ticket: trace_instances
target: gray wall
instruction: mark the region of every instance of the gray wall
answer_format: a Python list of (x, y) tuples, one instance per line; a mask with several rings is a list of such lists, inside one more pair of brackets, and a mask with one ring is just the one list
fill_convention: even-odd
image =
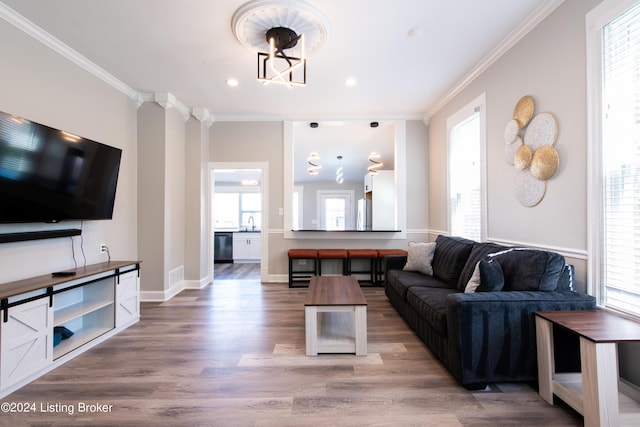
[[(446, 119), (482, 93), (486, 93), (487, 115), (487, 191), (488, 239), (509, 243), (522, 244), (558, 250), (576, 267), (578, 288), (585, 292), (587, 245), (587, 145), (586, 46), (585, 17), (601, 0), (566, 0), (563, 4), (473, 82), (431, 117), (429, 124), (429, 156), (430, 228), (433, 232), (446, 231), (447, 202), (446, 197)], [(526, 208), (519, 203), (512, 190), (517, 170), (505, 162), (503, 153), (504, 143), (503, 132), (518, 100), (525, 95), (531, 95), (535, 102), (535, 113), (550, 112), (556, 116), (559, 128), (556, 148), (560, 157), (560, 167), (556, 175), (549, 181), (544, 199), (536, 207)], [(635, 384), (640, 384), (640, 368), (632, 362), (640, 357), (640, 344), (620, 345), (620, 371), (622, 376)]]
[[(88, 265), (106, 260), (106, 256), (99, 253), (99, 245), (104, 242), (109, 246), (112, 259), (125, 260), (138, 260), (137, 232), (137, 126), (135, 106), (128, 97), (66, 59), (3, 20), (0, 20), (0, 34), (2, 57), (0, 72), (0, 110), (120, 148), (123, 152), (115, 203), (113, 221), (85, 221), (83, 225), (83, 246)], [(0, 283), (75, 267), (71, 250), (71, 239), (66, 238), (0, 244)], [(53, 229), (56, 225), (38, 224), (0, 225), (0, 233)], [(77, 262), (83, 263), (79, 237), (73, 237)], [(81, 226), (79, 221), (58, 224), (62, 228), (76, 228)], [(144, 281), (145, 270), (143, 266), (142, 276)]]
[(283, 226), (283, 217), (277, 212), (284, 204), (283, 159), (284, 155), (283, 128), (282, 122), (215, 122), (210, 129), (210, 161), (215, 162), (269, 162), (268, 193), (269, 225), (268, 232), (268, 257), (266, 261), (269, 276), (286, 278), (288, 268), (287, 253), (289, 248), (310, 247), (324, 248), (331, 247), (358, 248), (372, 247), (379, 248), (406, 248), (408, 240), (423, 241), (428, 240), (427, 161), (427, 128), (421, 121), (410, 120), (406, 122), (407, 168), (407, 196), (410, 207), (407, 212), (407, 239), (390, 241), (377, 239), (359, 240), (341, 240), (319, 237), (306, 240), (294, 239), (284, 239)]
[[(551, 248), (562, 252), (575, 264), (580, 288), (585, 291), (586, 275), (586, 233), (587, 229), (586, 198), (586, 53), (585, 14), (600, 2), (596, 0), (567, 0), (548, 17), (458, 95), (431, 117), (429, 124), (429, 153), (430, 229), (446, 231), (447, 200), (446, 195), (446, 119), (482, 93), (486, 93), (487, 117), (487, 236), (489, 240)], [(559, 130), (556, 148), (560, 157), (560, 166), (556, 175), (547, 182), (546, 194), (540, 204), (532, 208), (523, 207), (514, 196), (514, 182), (518, 171), (504, 160), (504, 128), (512, 116), (516, 104), (523, 95), (531, 95), (535, 102), (535, 113), (552, 112), (558, 121)]]

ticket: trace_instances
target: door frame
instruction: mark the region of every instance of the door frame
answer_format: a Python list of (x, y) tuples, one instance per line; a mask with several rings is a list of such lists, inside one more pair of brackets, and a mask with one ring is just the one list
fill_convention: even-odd
[(268, 254), (268, 201), (268, 162), (209, 162), (208, 172), (208, 180), (210, 187), (207, 196), (207, 200), (209, 213), (207, 221), (208, 225), (207, 229), (208, 237), (208, 253), (207, 257), (208, 275), (210, 281), (214, 281), (213, 256), (214, 234), (212, 217), (213, 219), (213, 195), (215, 191), (215, 182), (213, 175), (215, 169), (256, 169), (260, 170), (260, 191), (262, 195), (261, 199), (262, 221), (260, 232), (261, 243), (260, 244), (260, 274), (262, 283), (268, 280), (268, 266), (264, 261), (269, 259)]

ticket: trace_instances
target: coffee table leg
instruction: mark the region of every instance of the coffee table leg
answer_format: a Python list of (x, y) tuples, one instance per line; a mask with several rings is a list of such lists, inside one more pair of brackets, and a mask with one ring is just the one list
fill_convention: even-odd
[(356, 355), (367, 355), (367, 306), (355, 306), (355, 345)]
[(586, 427), (597, 426), (612, 426), (620, 424), (619, 413), (618, 388), (617, 343), (595, 343), (582, 337), (580, 341), (582, 372), (583, 404), (584, 410), (584, 423)]
[(318, 352), (318, 342), (317, 307), (315, 306), (305, 306), (305, 324), (306, 346), (306, 356), (317, 356)]
[(551, 322), (537, 316), (535, 317), (536, 327), (537, 353), (539, 388), (539, 395), (548, 403), (553, 405), (553, 375), (555, 372), (553, 346), (553, 328)]

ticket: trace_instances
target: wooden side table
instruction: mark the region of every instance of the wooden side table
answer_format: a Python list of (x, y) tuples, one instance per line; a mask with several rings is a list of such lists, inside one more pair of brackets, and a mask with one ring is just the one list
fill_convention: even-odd
[[(640, 405), (633, 405), (632, 413), (626, 413), (621, 418), (619, 406), (617, 343), (622, 342), (640, 341), (640, 323), (632, 321), (603, 310), (568, 311), (535, 312), (539, 387), (539, 393), (544, 400), (553, 405), (553, 394), (557, 396), (584, 416), (584, 426), (620, 426), (626, 420), (640, 420)], [(581, 373), (566, 374), (555, 372), (553, 348), (553, 328), (554, 324), (580, 336)]]

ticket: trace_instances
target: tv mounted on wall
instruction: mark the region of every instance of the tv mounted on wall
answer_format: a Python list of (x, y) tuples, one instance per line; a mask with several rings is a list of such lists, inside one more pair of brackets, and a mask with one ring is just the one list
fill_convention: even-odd
[(0, 111), (0, 223), (53, 222), (68, 220), (103, 220), (112, 218), (119, 169), (122, 150)]

